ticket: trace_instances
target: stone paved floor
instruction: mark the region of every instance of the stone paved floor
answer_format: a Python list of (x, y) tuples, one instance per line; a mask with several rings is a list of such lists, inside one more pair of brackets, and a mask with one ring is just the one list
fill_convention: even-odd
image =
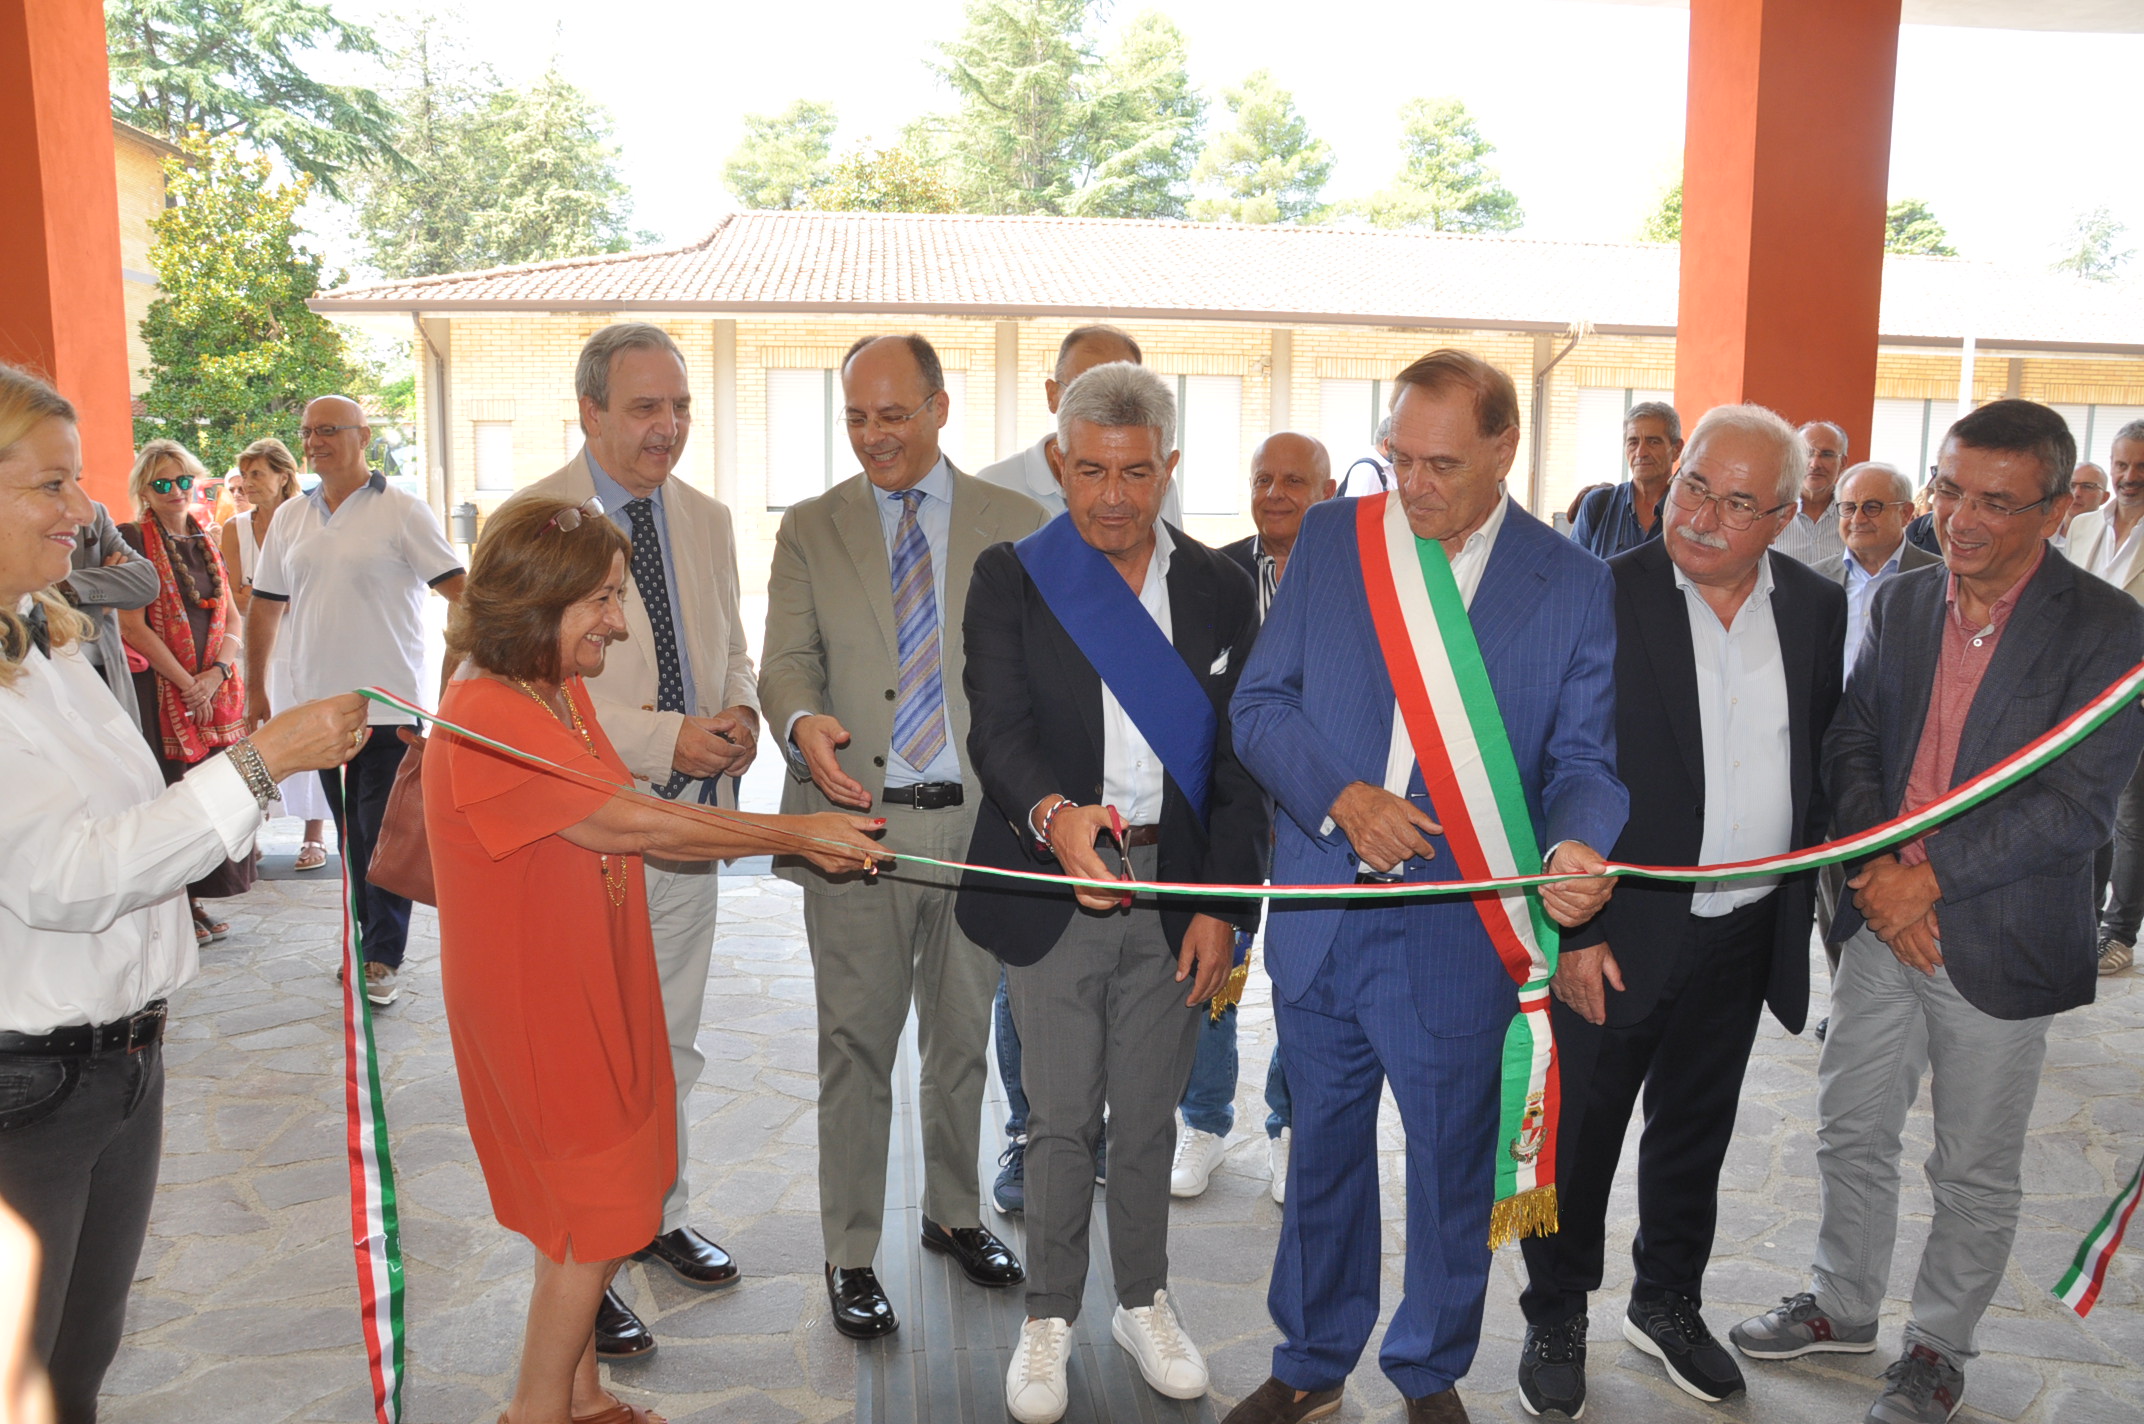
[[(341, 1145), (334, 887), (319, 881), (270, 881), (228, 907), (233, 936), (204, 955), (204, 973), (174, 1004), (164, 1177), (105, 1417), (113, 1424), (364, 1420), (370, 1408), (356, 1318)], [(700, 1223), (737, 1254), (747, 1278), (734, 1291), (707, 1297), (630, 1266), (626, 1287), (664, 1342), (653, 1360), (613, 1372), (620, 1391), (681, 1421), (820, 1421), (849, 1416), (856, 1400), (857, 1352), (826, 1323), (815, 1212), (813, 1010), (796, 891), (771, 879), (727, 880), (702, 1042), (711, 1062), (691, 1101)], [(2026, 1160), (2028, 1202), (2014, 1261), (1987, 1321), (1962, 1418), (2085, 1424), (2144, 1419), (2143, 1257), (2133, 1243), (2090, 1321), (2079, 1323), (2045, 1293), (2144, 1141), (2144, 991), (2130, 974), (2105, 985), (2100, 1004), (2058, 1020)], [(488, 1424), (509, 1392), (531, 1250), (494, 1223), (463, 1129), (437, 986), (434, 921), (420, 909), (402, 1001), (377, 1020), (406, 1232), (411, 1379), (405, 1416), (418, 1424)], [(1207, 1195), (1175, 1206), (1172, 1271), (1185, 1322), (1211, 1359), (1217, 1413), (1264, 1378), (1274, 1336), (1262, 1303), (1280, 1211), (1267, 1197), (1261, 1090), (1272, 1024), (1262, 975), (1244, 1009), (1237, 1135)], [(1726, 1176), (1708, 1314), (1717, 1330), (1797, 1286), (1814, 1235), (1814, 1044), (1786, 1037), (1766, 1021)], [(1609, 1282), (1594, 1308), (1590, 1420), (1858, 1421), (1888, 1354), (1749, 1368), (1751, 1396), (1714, 1410), (1682, 1397), (1618, 1333), (1632, 1200), (1619, 1193)], [(1481, 1355), (1463, 1391), (1476, 1420), (1524, 1420), (1515, 1392), (1520, 1264), (1515, 1248), (1496, 1259)], [(1881, 1340), (1892, 1351), (1929, 1205), (1925, 1184), (1909, 1170), (1894, 1297)], [(1382, 1145), (1388, 1302), (1399, 1288), (1402, 1159), (1389, 1102)], [(1365, 1362), (1340, 1418), (1392, 1420), (1400, 1413), (1393, 1389)], [(1911, 1162), (1929, 1150), (1924, 1112), (1909, 1124)]]

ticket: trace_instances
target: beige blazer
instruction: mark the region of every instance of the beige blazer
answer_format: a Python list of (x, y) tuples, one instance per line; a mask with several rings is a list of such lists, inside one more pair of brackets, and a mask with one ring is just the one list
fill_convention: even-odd
[[(2092, 547), (2111, 516), (2111, 500), (2099, 509), (2077, 514), (2072, 518), (2064, 550), (2074, 564), (2088, 572), (2087, 561)], [(2144, 602), (2144, 538), (2139, 538), (2126, 556), (2118, 561), (2108, 580), (2140, 602)]]
[[(682, 624), (681, 634), (696, 683), (694, 715), (712, 715), (733, 706), (760, 707), (757, 684), (741, 624), (738, 567), (731, 512), (722, 503), (673, 477), (664, 486), (664, 508)], [(588, 685), (602, 727), (632, 774), (642, 783), (668, 779), (684, 713), (656, 711), (657, 673), (645, 600), (634, 589), (625, 609), (629, 638), (609, 647), (604, 671)], [(583, 449), (567, 466), (517, 493), (508, 503), (529, 496), (560, 498), (581, 504), (596, 492)]]
[[(828, 491), (789, 508), (780, 524), (770, 573), (761, 687), (768, 745), (778, 745), (792, 770), (781, 807), (788, 814), (835, 809), (815, 787), (785, 732), (797, 713), (835, 715), (852, 739), (837, 755), (842, 768), (877, 799), (883, 790), (885, 758), (890, 746), (898, 662), (889, 552), (869, 481), (860, 473)], [(941, 630), (942, 672), (951, 727), (971, 808), (980, 799), (968, 753), (969, 712), (963, 685), (964, 649), (960, 631), (974, 561), (990, 545), (1022, 538), (1047, 522), (1043, 508), (1029, 497), (953, 470), (953, 504), (945, 573), (945, 625)], [(818, 879), (809, 870), (777, 860), (777, 873), (800, 882)]]

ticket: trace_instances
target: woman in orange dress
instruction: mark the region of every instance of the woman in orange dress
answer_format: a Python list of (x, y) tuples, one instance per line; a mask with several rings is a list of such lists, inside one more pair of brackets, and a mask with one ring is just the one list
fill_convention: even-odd
[(442, 986), (468, 1125), (499, 1222), (531, 1239), (539, 1252), (519, 1375), (506, 1424), (646, 1424), (651, 1417), (602, 1390), (593, 1350), (597, 1305), (622, 1259), (654, 1237), (676, 1164), (674, 1086), (643, 883), (642, 854), (696, 861), (778, 851), (803, 854), (832, 872), (876, 866), (881, 854), (865, 834), (883, 823), (851, 815), (710, 817), (629, 794), (631, 778), (598, 723), (582, 677), (601, 671), (606, 644), (623, 636), (629, 541), (595, 506), (525, 498), (495, 514), (475, 552), (466, 588), (449, 626), (448, 657), (458, 674), (441, 701), (442, 718), (602, 780), (588, 786), (444, 731), (424, 765), (424, 803), (439, 900)]

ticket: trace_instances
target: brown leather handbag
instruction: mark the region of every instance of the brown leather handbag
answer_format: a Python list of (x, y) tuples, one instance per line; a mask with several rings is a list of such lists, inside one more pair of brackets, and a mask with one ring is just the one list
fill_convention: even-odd
[[(422, 798), (422, 763), (427, 739), (415, 728), (403, 727), (394, 729), (407, 746), (388, 797), (382, 823), (365, 872), (370, 885), (429, 906), (436, 906), (437, 899)], [(375, 729), (374, 736), (386, 729)]]

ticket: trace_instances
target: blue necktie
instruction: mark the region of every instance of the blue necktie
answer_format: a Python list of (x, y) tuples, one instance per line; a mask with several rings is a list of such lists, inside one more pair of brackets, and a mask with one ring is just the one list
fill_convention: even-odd
[[(631, 570), (633, 581), (648, 614), (658, 677), (657, 710), (685, 712), (680, 659), (671, 612), (667, 582), (652, 501), (639, 497), (624, 505), (633, 528)], [(675, 771), (666, 783), (653, 783), (652, 790), (666, 799), (676, 799), (690, 778)]]
[(898, 696), (893, 725), (892, 748), (919, 774), (944, 748), (947, 738), (940, 656), (940, 641), (930, 548), (918, 522), (917, 509), (924, 495), (920, 489), (910, 489), (888, 496), (903, 503), (893, 551), (891, 578), (897, 625), (897, 648), (899, 660)]

